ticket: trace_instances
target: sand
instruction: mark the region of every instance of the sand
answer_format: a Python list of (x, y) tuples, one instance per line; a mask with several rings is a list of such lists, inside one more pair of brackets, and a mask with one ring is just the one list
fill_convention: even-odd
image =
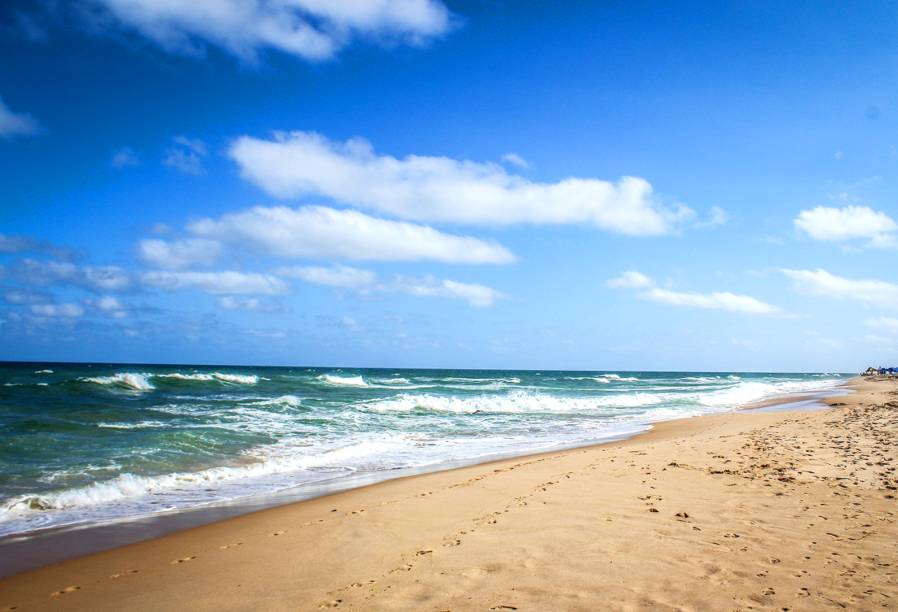
[(898, 608), (898, 386), (895, 382), (855, 382), (856, 394), (831, 399), (832, 409), (811, 412), (737, 412), (659, 424), (653, 431), (624, 442), (510, 460), (402, 479), (260, 512), (34, 570), (0, 581), (0, 609), (103, 610), (522, 610), (764, 610), (887, 609)]

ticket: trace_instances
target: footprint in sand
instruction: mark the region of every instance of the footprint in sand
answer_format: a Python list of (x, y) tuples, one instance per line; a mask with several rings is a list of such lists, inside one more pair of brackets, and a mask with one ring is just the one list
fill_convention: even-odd
[(179, 559), (174, 560), (169, 563), (173, 565), (189, 562), (196, 559), (198, 557), (194, 556), (188, 556), (190, 557), (186, 557)]
[(282, 535), (286, 533), (288, 531), (284, 530), (280, 530), (269, 534), (270, 537), (273, 537)]
[(244, 543), (241, 542), (238, 542), (234, 543), (220, 546), (219, 548), (222, 550), (228, 549), (240, 546)]
[(130, 569), (123, 572), (113, 574), (108, 577), (111, 579), (116, 579), (130, 575), (134, 574), (139, 573), (139, 570), (134, 569)]
[(355, 582), (349, 585), (350, 587), (355, 588), (361, 588), (369, 585), (374, 584), (377, 582), (374, 580), (368, 580), (368, 581), (364, 583), (360, 582)]
[(333, 608), (339, 607), (342, 602), (342, 599), (336, 599), (331, 601), (320, 604), (318, 609)]
[(81, 589), (81, 587), (76, 585), (72, 585), (74, 586), (69, 586), (63, 589), (51, 593), (50, 597), (55, 597), (75, 592)]

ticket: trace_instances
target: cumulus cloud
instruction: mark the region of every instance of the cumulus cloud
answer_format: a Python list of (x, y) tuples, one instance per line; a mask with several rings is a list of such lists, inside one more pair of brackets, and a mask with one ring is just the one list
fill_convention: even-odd
[(651, 278), (635, 270), (630, 270), (622, 273), (617, 277), (606, 282), (606, 286), (613, 288), (642, 290), (636, 295), (642, 299), (675, 306), (729, 311), (746, 314), (769, 315), (778, 314), (782, 312), (779, 308), (751, 296), (726, 292), (696, 293), (675, 291), (659, 288)]
[(151, 271), (141, 274), (140, 279), (143, 285), (169, 291), (190, 288), (197, 288), (207, 293), (214, 294), (281, 294), (287, 292), (288, 286), (283, 280), (273, 275), (232, 271), (201, 272), (189, 271)]
[(316, 133), (298, 132), (276, 134), (272, 141), (243, 136), (232, 143), (228, 153), (239, 166), (243, 177), (274, 197), (324, 196), (333, 200), (413, 220), (490, 225), (530, 224), (591, 224), (609, 231), (631, 235), (653, 235), (669, 233), (695, 213), (684, 206), (666, 207), (657, 200), (648, 181), (637, 177), (624, 177), (615, 183), (593, 178), (568, 178), (552, 183), (535, 182), (508, 172), (497, 164), (458, 160), (452, 158), (411, 155), (401, 159), (375, 153), (368, 142), (358, 139), (336, 143)]
[(110, 161), (110, 165), (115, 168), (123, 168), (129, 166), (135, 166), (139, 164), (139, 159), (134, 151), (128, 147), (124, 147), (114, 152)]
[(618, 277), (606, 281), (606, 286), (612, 288), (635, 289), (650, 287), (654, 285), (652, 279), (638, 271), (634, 270), (629, 270), (621, 273)]
[(40, 124), (28, 114), (13, 112), (0, 97), (0, 138), (12, 138), (22, 136), (32, 136), (38, 134), (41, 130)]
[(506, 297), (503, 293), (487, 286), (460, 282), (447, 279), (438, 279), (432, 276), (421, 278), (413, 278), (397, 276), (390, 280), (380, 280), (373, 271), (338, 265), (331, 267), (319, 267), (315, 266), (280, 268), (278, 274), (300, 279), (309, 283), (349, 289), (365, 293), (383, 292), (390, 293), (401, 293), (421, 297), (438, 297), (463, 300), (476, 307), (490, 307), (498, 300)]
[(171, 269), (178, 269), (190, 267), (196, 265), (211, 265), (216, 261), (221, 253), (221, 245), (217, 241), (202, 239), (189, 239), (174, 241), (168, 241), (156, 239), (147, 239), (139, 242), (138, 247), (138, 255), (144, 261), (155, 266)]
[(104, 9), (98, 19), (108, 27), (123, 26), (139, 33), (168, 51), (193, 54), (202, 52), (207, 45), (218, 46), (247, 62), (254, 62), (262, 50), (272, 49), (308, 60), (323, 60), (333, 56), (354, 38), (360, 37), (418, 44), (446, 32), (450, 26), (450, 13), (440, 0), (194, 0), (187, 2), (148, 0), (93, 0), (94, 5)]
[(793, 281), (793, 285), (797, 290), (812, 294), (833, 298), (850, 300), (894, 307), (898, 307), (898, 285), (885, 281), (870, 279), (851, 279), (835, 275), (823, 269), (807, 270), (781, 269), (782, 273)]
[(815, 240), (839, 242), (854, 240), (866, 240), (868, 246), (878, 247), (891, 246), (898, 246), (895, 234), (898, 230), (898, 224), (888, 215), (865, 206), (852, 205), (841, 208), (836, 208), (820, 206), (800, 212), (794, 220), (795, 226)]
[(276, 271), (279, 275), (291, 278), (296, 278), (311, 283), (343, 288), (359, 288), (372, 286), (375, 282), (377, 276), (374, 272), (343, 265), (335, 265), (331, 267), (306, 266), (283, 267)]
[(404, 261), (429, 260), (456, 263), (507, 263), (515, 260), (511, 252), (495, 243), (471, 237), (448, 234), (427, 226), (378, 218), (356, 211), (317, 206), (291, 208), (282, 207), (255, 207), (241, 212), (229, 214), (217, 219), (202, 219), (189, 224), (188, 229), (196, 235), (275, 256), (291, 258), (332, 258), (358, 260)]
[(287, 311), (282, 305), (269, 303), (254, 297), (246, 297), (224, 296), (218, 299), (218, 305), (222, 308), (227, 310), (242, 311), (281, 312)]
[(186, 174), (195, 175), (200, 175), (206, 172), (203, 164), (203, 159), (207, 154), (206, 144), (201, 140), (188, 138), (183, 136), (176, 136), (173, 140), (173, 145), (166, 150), (163, 162), (166, 165), (174, 168)]

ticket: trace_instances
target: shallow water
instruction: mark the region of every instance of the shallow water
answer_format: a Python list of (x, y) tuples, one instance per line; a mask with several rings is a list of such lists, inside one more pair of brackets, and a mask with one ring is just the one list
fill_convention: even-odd
[(4, 364), (0, 369), (0, 536), (52, 526), (94, 523), (195, 507), (308, 485), (397, 470), (422, 469), (500, 455), (528, 453), (605, 440), (642, 431), (656, 421), (729, 410), (743, 404), (783, 394), (823, 391), (837, 386), (848, 377), (840, 374), (807, 374), (401, 370), (40, 364)]

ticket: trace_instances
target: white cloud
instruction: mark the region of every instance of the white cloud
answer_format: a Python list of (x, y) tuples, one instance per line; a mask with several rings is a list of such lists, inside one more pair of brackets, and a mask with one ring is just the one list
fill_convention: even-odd
[(135, 152), (130, 147), (124, 147), (114, 152), (109, 164), (115, 168), (121, 168), (129, 166), (135, 166), (139, 164), (139, 160)]
[(86, 283), (93, 288), (108, 291), (119, 291), (128, 289), (131, 284), (130, 276), (121, 268), (117, 266), (101, 266), (95, 267), (89, 266), (83, 268), (83, 273)]
[(272, 141), (242, 136), (232, 143), (228, 154), (238, 163), (243, 177), (275, 197), (324, 196), (340, 202), (372, 209), (411, 220), (496, 225), (523, 224), (591, 224), (610, 231), (633, 235), (653, 235), (669, 233), (694, 213), (685, 206), (665, 207), (657, 201), (648, 182), (638, 177), (623, 177), (617, 183), (591, 178), (568, 178), (552, 183), (538, 183), (510, 173), (497, 164), (455, 160), (450, 158), (412, 155), (402, 159), (376, 154), (365, 140), (356, 139), (337, 143), (312, 132), (277, 133)]
[(12, 289), (5, 292), (4, 295), (5, 301), (10, 304), (22, 305), (23, 304), (30, 304), (47, 303), (53, 300), (51, 298), (47, 293), (38, 293), (30, 291), (18, 289)]
[(507, 296), (494, 289), (483, 285), (458, 282), (446, 279), (441, 280), (430, 277), (422, 279), (398, 279), (392, 286), (393, 290), (407, 293), (411, 295), (425, 297), (439, 297), (463, 300), (476, 307), (491, 307), (498, 300)]
[(206, 144), (202, 141), (197, 139), (192, 139), (182, 136), (176, 136), (173, 140), (174, 144), (166, 150), (165, 156), (163, 160), (164, 164), (174, 168), (186, 174), (199, 175), (205, 173), (205, 169), (203, 165), (203, 159), (207, 154)]
[(38, 285), (47, 285), (57, 283), (66, 283), (93, 290), (106, 291), (121, 291), (130, 288), (132, 282), (128, 273), (119, 266), (86, 266), (81, 268), (70, 262), (49, 260), (35, 260), (26, 258), (17, 262), (13, 269), (14, 276), (25, 282)]
[(81, 317), (84, 313), (83, 307), (78, 304), (70, 303), (64, 304), (34, 304), (30, 306), (31, 312), (35, 315), (43, 317), (66, 318), (74, 318)]
[(655, 287), (639, 294), (640, 298), (648, 300), (677, 306), (707, 309), (723, 310), (737, 313), (767, 315), (780, 313), (779, 308), (747, 295), (734, 294), (729, 292), (697, 293), (678, 292)]
[(634, 270), (622, 272), (618, 277), (605, 282), (607, 287), (622, 289), (645, 289), (636, 295), (642, 299), (676, 306), (720, 310), (749, 314), (769, 315), (782, 313), (779, 308), (747, 295), (736, 294), (728, 292), (697, 293), (673, 291), (656, 287), (654, 281), (646, 275)]
[(898, 336), (898, 318), (888, 317), (873, 317), (865, 320), (864, 322), (866, 326), (877, 331), (891, 335)]
[(255, 297), (239, 297), (227, 295), (218, 299), (218, 304), (222, 309), (237, 311), (256, 311), (270, 313), (283, 313), (289, 310), (285, 305), (262, 300)]
[(502, 160), (507, 163), (521, 168), (528, 168), (530, 165), (528, 161), (518, 154), (513, 152), (509, 152), (502, 156)]
[(127, 315), (127, 307), (118, 299), (112, 296), (104, 296), (96, 300), (88, 300), (88, 305), (92, 306), (103, 313), (114, 318), (125, 318)]
[(888, 215), (865, 206), (852, 205), (841, 208), (836, 208), (820, 206), (800, 212), (794, 221), (796, 227), (816, 240), (841, 242), (858, 239), (868, 240), (868, 246), (881, 247), (898, 245), (894, 235), (898, 228), (898, 224)]
[(606, 281), (606, 286), (613, 288), (634, 289), (650, 287), (654, 285), (654, 281), (647, 276), (636, 270), (629, 270), (621, 273), (618, 277)]
[(331, 267), (307, 266), (283, 267), (276, 271), (279, 275), (298, 279), (311, 283), (344, 288), (356, 288), (369, 287), (375, 283), (376, 277), (374, 272), (343, 265), (335, 265)]
[(416, 44), (446, 32), (450, 26), (450, 13), (439, 0), (193, 0), (186, 2), (175, 0), (95, 0), (96, 4), (106, 9), (115, 22), (140, 33), (166, 50), (185, 53), (200, 53), (207, 44), (219, 46), (245, 61), (254, 62), (261, 50), (273, 49), (308, 60), (321, 60), (331, 57), (354, 38), (385, 39)]
[(428, 260), (457, 263), (507, 263), (515, 260), (513, 254), (498, 244), (470, 237), (447, 234), (427, 226), (377, 218), (355, 211), (316, 206), (308, 206), (296, 209), (285, 207), (256, 207), (237, 213), (228, 214), (216, 220), (206, 218), (192, 223), (187, 228), (195, 234), (280, 257), (299, 258), (337, 258), (357, 260), (407, 261)]
[(245, 310), (250, 311), (259, 310), (262, 304), (262, 302), (257, 298), (239, 298), (232, 296), (224, 296), (218, 299), (219, 306), (228, 310)]
[(153, 265), (164, 268), (177, 269), (190, 267), (194, 265), (210, 265), (214, 263), (221, 253), (221, 246), (217, 241), (202, 239), (188, 239), (169, 242), (156, 239), (141, 240), (138, 246), (138, 254), (142, 260)]
[(718, 206), (711, 206), (709, 220), (707, 221), (707, 225), (712, 226), (720, 226), (726, 224), (729, 219), (729, 216), (725, 210)]
[(844, 299), (889, 306), (898, 307), (898, 285), (884, 281), (869, 279), (850, 279), (834, 275), (824, 269), (804, 270), (783, 269), (780, 271), (792, 280), (796, 289), (809, 293), (833, 298)]
[(285, 293), (288, 289), (287, 284), (279, 278), (272, 275), (231, 271), (203, 272), (181, 271), (150, 271), (142, 274), (140, 278), (144, 285), (169, 291), (188, 288), (197, 288), (211, 294), (278, 294)]
[(388, 293), (403, 293), (420, 297), (439, 297), (464, 300), (474, 307), (491, 307), (497, 300), (506, 297), (500, 292), (484, 285), (463, 283), (447, 279), (439, 279), (429, 276), (422, 278), (412, 278), (397, 276), (388, 281), (381, 281), (373, 271), (338, 265), (331, 267), (294, 267), (278, 269), (278, 274), (298, 278), (306, 282), (349, 289), (365, 293), (383, 292)]
[(28, 114), (14, 112), (0, 99), (0, 138), (11, 138), (21, 136), (32, 136), (38, 134), (41, 130), (40, 124)]

